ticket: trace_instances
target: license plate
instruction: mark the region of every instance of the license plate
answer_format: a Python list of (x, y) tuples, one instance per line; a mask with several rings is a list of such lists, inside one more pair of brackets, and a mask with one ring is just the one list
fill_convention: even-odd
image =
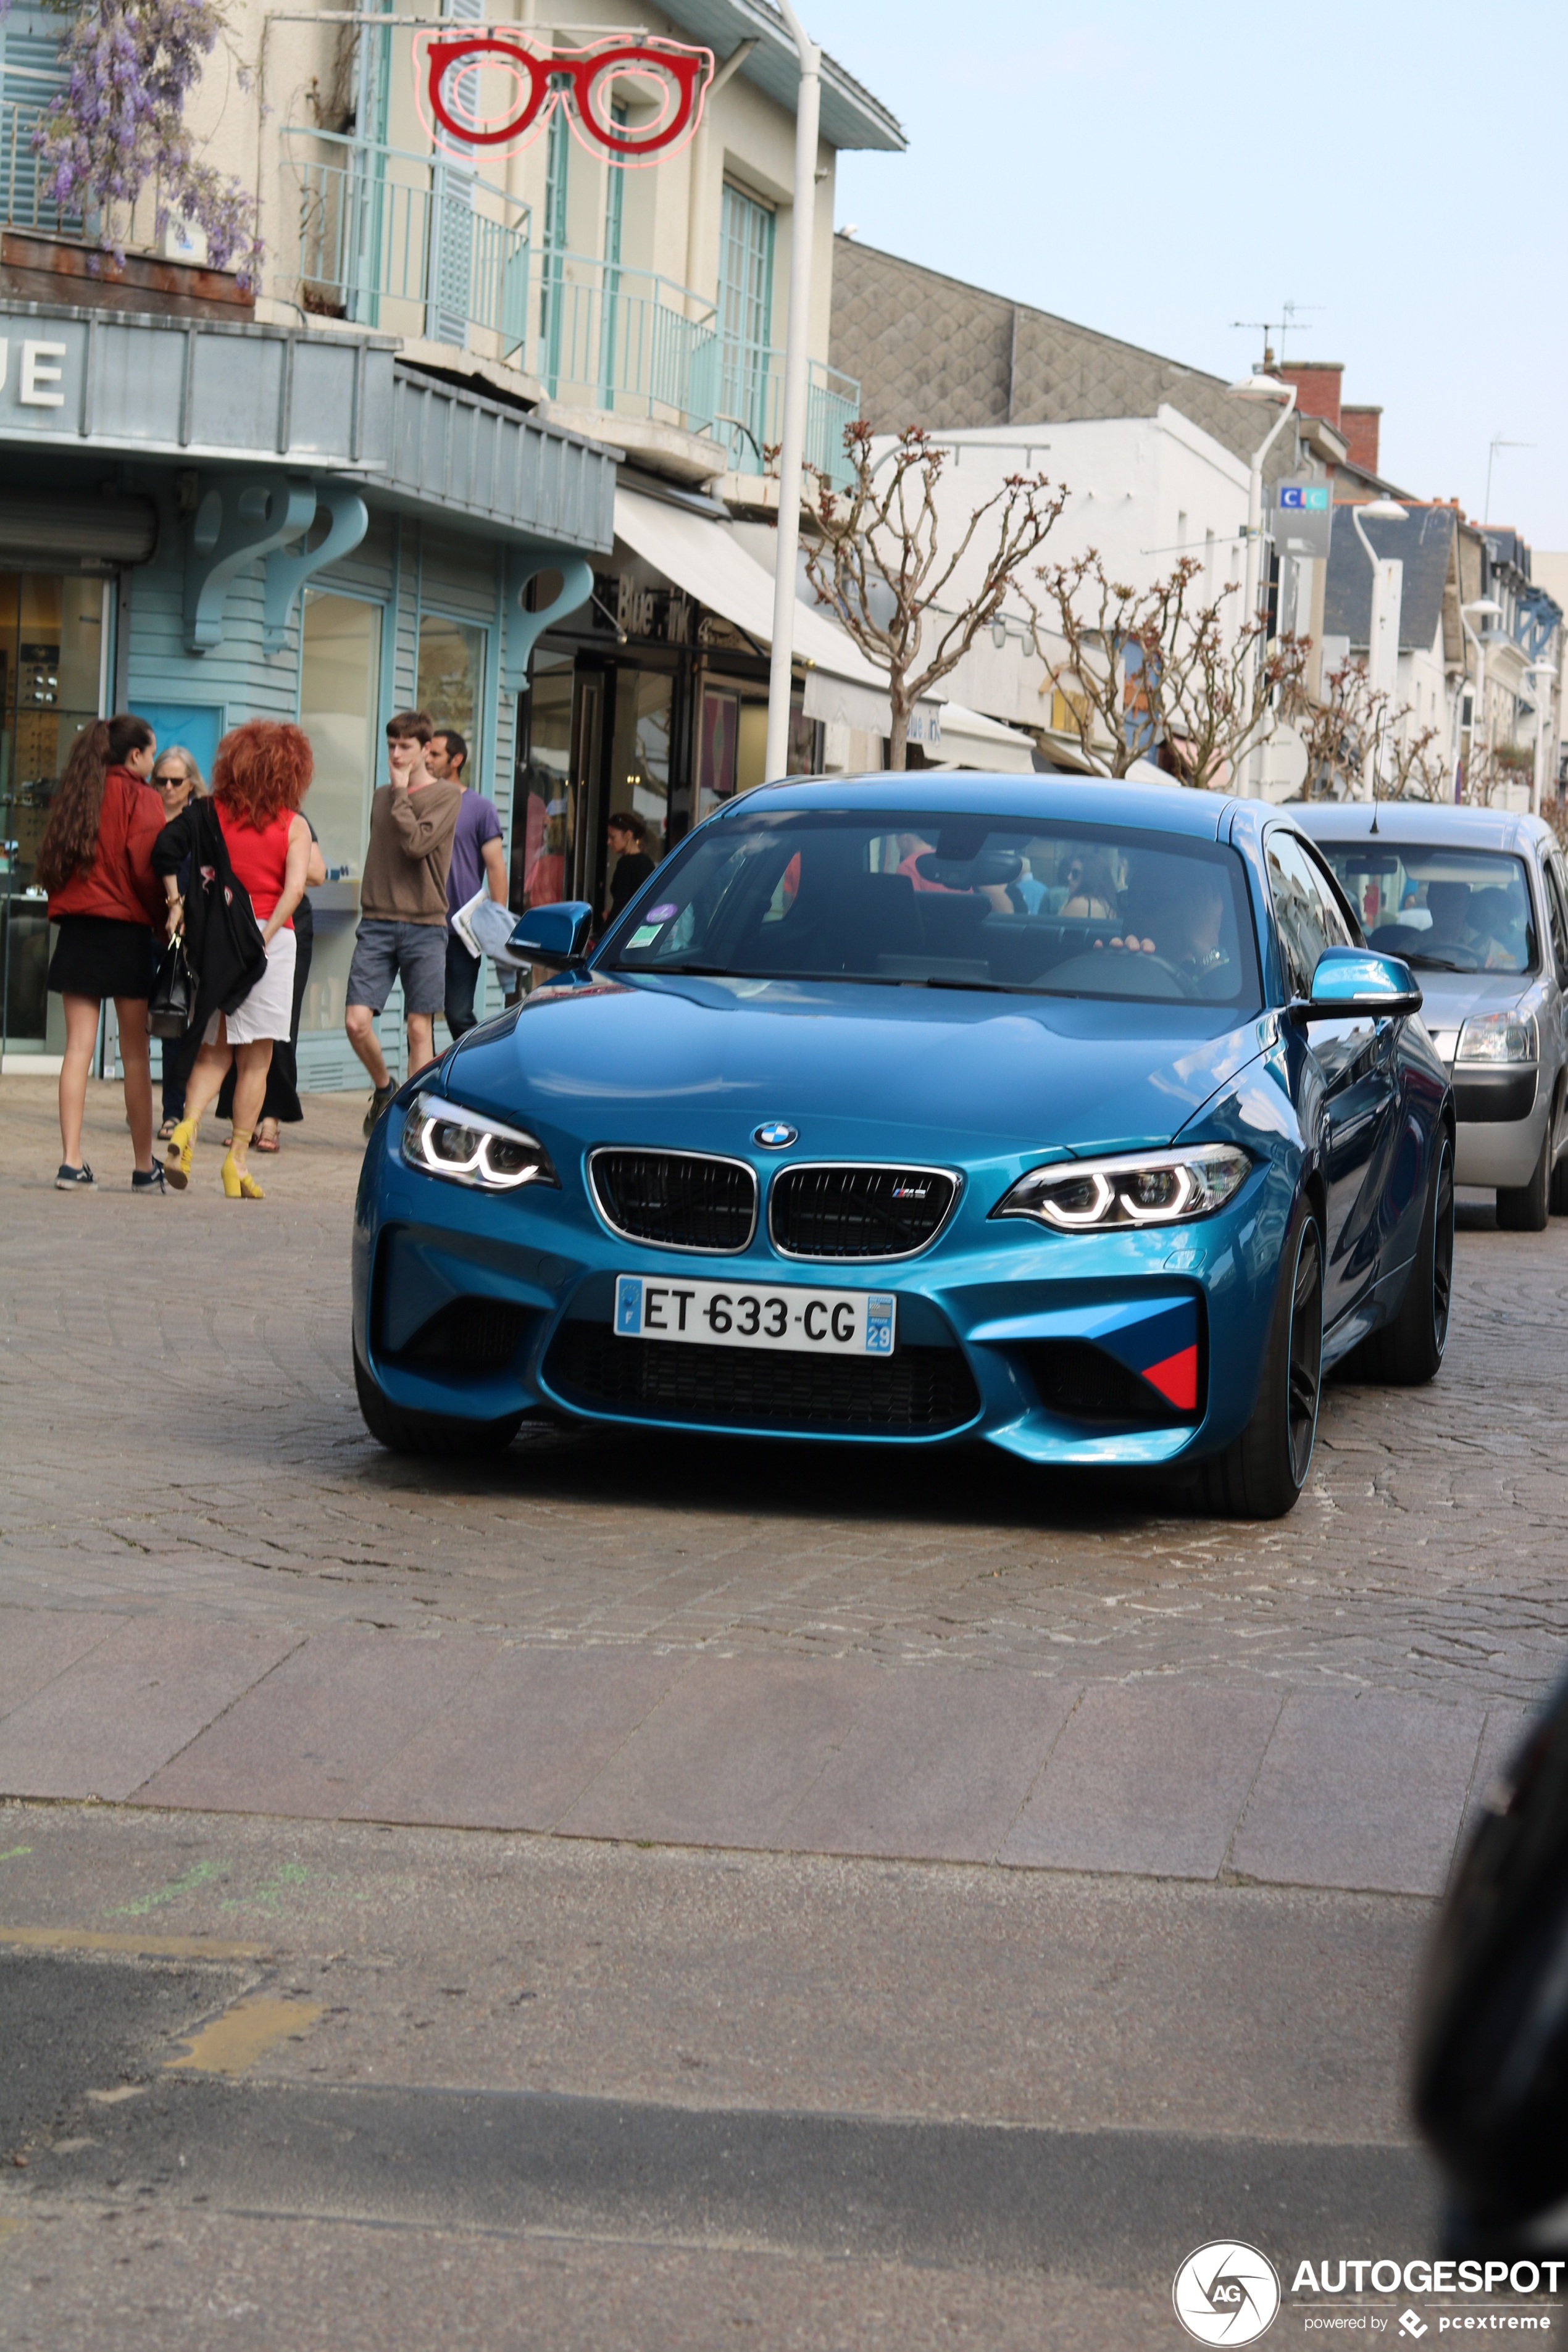
[(895, 1344), (896, 1300), (891, 1295), (790, 1286), (666, 1281), (624, 1275), (617, 1276), (614, 1328), (618, 1337), (663, 1339), (708, 1345), (770, 1348), (823, 1354), (891, 1356)]

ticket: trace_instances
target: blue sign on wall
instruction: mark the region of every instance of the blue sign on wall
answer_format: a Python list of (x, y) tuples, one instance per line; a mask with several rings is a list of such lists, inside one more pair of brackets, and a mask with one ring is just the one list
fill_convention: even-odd
[(1279, 505), (1282, 509), (1322, 513), (1328, 511), (1330, 505), (1330, 491), (1328, 484), (1306, 484), (1282, 483), (1279, 488)]

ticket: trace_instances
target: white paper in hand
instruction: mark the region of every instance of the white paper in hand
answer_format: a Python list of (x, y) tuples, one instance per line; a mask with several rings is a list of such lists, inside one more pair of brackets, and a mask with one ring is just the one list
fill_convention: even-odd
[(470, 953), (479, 957), (489, 956), (496, 964), (513, 970), (526, 969), (528, 960), (512, 955), (508, 945), (518, 919), (509, 908), (495, 902), (483, 888), (451, 917), (452, 928)]

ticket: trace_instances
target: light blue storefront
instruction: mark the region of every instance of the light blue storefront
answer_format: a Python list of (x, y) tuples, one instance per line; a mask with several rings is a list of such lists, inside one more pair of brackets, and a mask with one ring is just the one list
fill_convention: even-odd
[[(367, 819), (387, 716), (422, 700), (471, 741), (470, 781), (495, 802), (510, 836), (517, 711), (534, 639), (588, 596), (592, 558), (612, 548), (616, 453), (458, 385), (403, 367), (384, 338), (0, 301), (0, 836), (4, 837), (5, 1061), (10, 1070), (58, 1051), (58, 1002), (42, 1003), (47, 926), (28, 885), (50, 792), (78, 728), (96, 713), (126, 707), (150, 718), (162, 742), (184, 742), (205, 769), (222, 731), (253, 714), (300, 719), (311, 735), (318, 768), (309, 802), (331, 877), (314, 894), (317, 945), (300, 1030), (300, 1086), (321, 1089), (361, 1083), (342, 1027)], [(388, 1052), (401, 1054), (398, 1003), (383, 1021)]]

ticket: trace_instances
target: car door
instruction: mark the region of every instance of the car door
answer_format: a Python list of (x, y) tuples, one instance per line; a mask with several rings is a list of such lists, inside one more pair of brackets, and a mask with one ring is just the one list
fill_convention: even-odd
[[(1327, 1268), (1324, 1326), (1331, 1328), (1369, 1292), (1379, 1277), (1383, 1227), (1380, 1209), (1392, 1146), (1396, 1086), (1397, 1022), (1358, 1017), (1310, 1024), (1305, 1043), (1322, 1079), (1329, 1132), (1325, 1165)], [(1331, 880), (1297, 835), (1281, 826), (1269, 831), (1264, 843), (1268, 877), (1289, 984), (1294, 997), (1308, 997), (1318, 958), (1327, 947), (1357, 944)]]
[[(1541, 856), (1541, 873), (1545, 891), (1551, 947), (1547, 975), (1548, 995), (1541, 1017), (1542, 1054), (1542, 1083), (1556, 1088), (1559, 1070), (1568, 1055), (1568, 901), (1558, 852), (1551, 850)], [(1559, 1130), (1563, 1108), (1559, 1102)]]

